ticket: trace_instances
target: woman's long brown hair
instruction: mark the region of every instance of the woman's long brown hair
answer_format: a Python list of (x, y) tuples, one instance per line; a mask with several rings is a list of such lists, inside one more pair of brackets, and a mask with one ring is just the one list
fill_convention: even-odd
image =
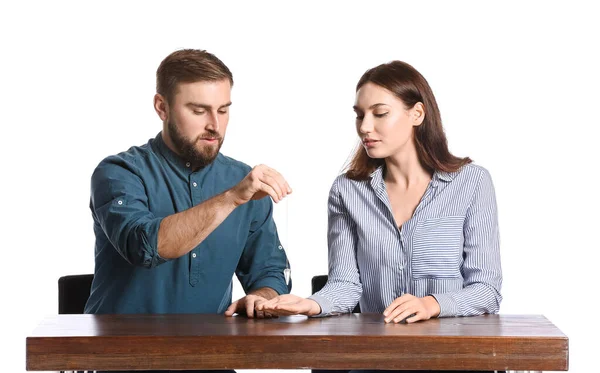
[[(425, 117), (421, 125), (414, 128), (413, 134), (419, 160), (424, 168), (431, 172), (436, 170), (448, 172), (455, 172), (472, 161), (469, 157), (462, 158), (452, 155), (448, 149), (447, 140), (442, 125), (439, 109), (431, 88), (425, 78), (412, 66), (402, 61), (393, 61), (367, 70), (360, 79), (356, 88), (356, 92), (365, 84), (370, 82), (386, 89), (391, 92), (404, 103), (406, 108), (410, 109), (420, 102), (424, 105)], [(366, 180), (374, 170), (385, 163), (384, 159), (370, 158), (363, 146), (359, 146), (353, 156), (347, 168), (346, 174), (348, 178), (356, 180)]]

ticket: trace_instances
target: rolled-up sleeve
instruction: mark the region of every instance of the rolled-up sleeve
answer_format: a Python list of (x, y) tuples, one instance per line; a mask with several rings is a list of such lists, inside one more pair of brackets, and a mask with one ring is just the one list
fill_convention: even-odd
[(271, 288), (279, 294), (286, 294), (290, 292), (291, 285), (286, 284), (284, 271), (289, 265), (285, 251), (279, 239), (275, 223), (272, 216), (272, 202), (268, 197), (257, 201), (252, 201), (252, 220), (249, 233), (244, 250), (237, 267), (236, 274), (246, 294), (264, 287)]
[(453, 316), (467, 316), (488, 313), (497, 313), (502, 299), (501, 292), (502, 276), (499, 243), (499, 238), (497, 208), (495, 192), (491, 177), (486, 170), (482, 170), (478, 184), (475, 190), (474, 196), (466, 214), (463, 229), (464, 240), (463, 263), (461, 270), (464, 281), (464, 286), (461, 290), (433, 295), (440, 305), (440, 317)]
[(329, 194), (328, 207), (328, 234), (329, 266), (328, 281), (322, 289), (308, 298), (315, 300), (320, 305), (322, 313), (317, 316), (324, 316), (341, 313), (351, 313), (362, 295), (362, 290), (356, 254), (357, 235), (355, 224), (345, 207), (339, 191), (339, 177), (333, 184)]
[(166, 261), (158, 255), (158, 231), (162, 218), (155, 217), (149, 210), (148, 199), (142, 179), (135, 170), (135, 166), (127, 162), (118, 156), (112, 156), (101, 162), (92, 175), (90, 207), (95, 221), (100, 227), (112, 245), (126, 261), (133, 265), (152, 268)]

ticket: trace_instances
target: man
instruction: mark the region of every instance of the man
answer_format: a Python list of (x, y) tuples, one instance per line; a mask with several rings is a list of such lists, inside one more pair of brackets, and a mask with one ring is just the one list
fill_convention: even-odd
[[(232, 315), (236, 312), (251, 317), (255, 316), (254, 304), (289, 292), (284, 273), (287, 267), (286, 255), (279, 241), (272, 215), (272, 204), (269, 196), (277, 203), (291, 192), (289, 185), (277, 171), (263, 165), (253, 168), (219, 153), (229, 120), (230, 96), (233, 80), (231, 72), (216, 56), (201, 50), (180, 50), (164, 58), (157, 71), (157, 92), (154, 99), (154, 108), (163, 122), (163, 131), (146, 144), (104, 159), (93, 172), (90, 205), (92, 211), (96, 238), (95, 255), (95, 275), (85, 313), (212, 313)], [(232, 304), (232, 273), (237, 275), (247, 295)], [(265, 317), (260, 311), (256, 317)]]

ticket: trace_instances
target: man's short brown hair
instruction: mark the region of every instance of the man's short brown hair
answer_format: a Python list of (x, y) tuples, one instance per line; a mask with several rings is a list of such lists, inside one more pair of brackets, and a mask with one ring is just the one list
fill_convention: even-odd
[(231, 71), (222, 61), (212, 54), (204, 50), (190, 49), (184, 49), (173, 52), (162, 61), (157, 70), (156, 76), (157, 80), (156, 87), (157, 92), (163, 96), (169, 104), (177, 93), (178, 83), (189, 83), (201, 81), (216, 81), (228, 79), (233, 87), (233, 79)]

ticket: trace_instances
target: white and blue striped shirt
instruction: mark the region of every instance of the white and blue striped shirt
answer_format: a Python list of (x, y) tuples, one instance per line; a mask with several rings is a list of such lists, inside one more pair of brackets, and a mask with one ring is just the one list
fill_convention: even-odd
[(431, 295), (438, 301), (441, 311), (439, 317), (476, 315), (486, 313), (497, 313), (502, 298), (500, 292), (502, 280), (499, 244), (497, 209), (494, 188), (488, 170), (470, 163), (454, 173), (436, 171), (413, 215), (400, 229), (396, 226), (383, 178), (383, 166), (372, 172), (370, 180), (354, 181), (341, 174), (334, 182), (329, 197), (328, 243), (329, 249), (329, 277), (326, 286), (310, 298), (318, 302), (322, 310), (321, 316), (350, 312), (359, 301), (362, 312), (382, 312), (396, 298), (407, 293), (420, 297)]

